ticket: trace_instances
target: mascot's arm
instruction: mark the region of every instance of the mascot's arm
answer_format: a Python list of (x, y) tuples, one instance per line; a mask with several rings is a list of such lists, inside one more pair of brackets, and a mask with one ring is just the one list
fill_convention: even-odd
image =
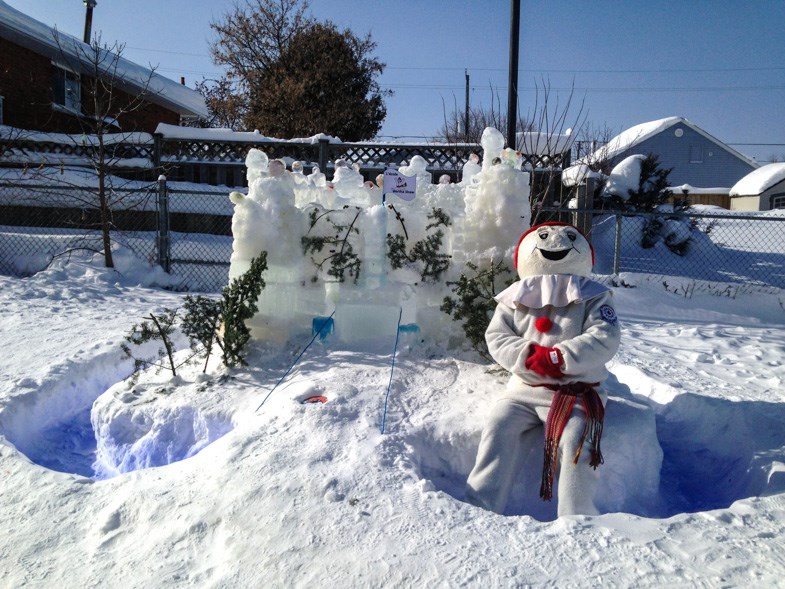
[(576, 337), (559, 343), (555, 346), (563, 353), (563, 364), (562, 369), (565, 375), (579, 375), (602, 366), (614, 356), (618, 349), (620, 341), (620, 325), (613, 306), (612, 293), (608, 292), (587, 302), (583, 333)]
[(498, 304), (485, 334), (485, 338), (491, 356), (504, 368), (512, 373), (520, 375), (529, 372), (524, 365), (529, 354), (529, 345), (535, 343), (522, 337), (514, 328), (514, 311), (503, 304)]

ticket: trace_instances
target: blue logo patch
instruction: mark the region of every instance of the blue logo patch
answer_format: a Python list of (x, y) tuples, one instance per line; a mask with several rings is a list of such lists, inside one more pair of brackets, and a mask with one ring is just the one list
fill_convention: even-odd
[(614, 309), (609, 305), (606, 304), (600, 307), (599, 311), (602, 319), (607, 322), (614, 325), (617, 321), (617, 316)]

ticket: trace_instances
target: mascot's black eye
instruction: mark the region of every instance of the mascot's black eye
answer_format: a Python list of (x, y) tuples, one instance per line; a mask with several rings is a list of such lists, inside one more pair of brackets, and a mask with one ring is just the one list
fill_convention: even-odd
[(537, 234), (542, 240), (548, 239), (547, 238), (549, 234), (547, 231), (544, 231)]
[(572, 232), (567, 232), (567, 235), (570, 240), (574, 242), (577, 238), (577, 234), (576, 234)]

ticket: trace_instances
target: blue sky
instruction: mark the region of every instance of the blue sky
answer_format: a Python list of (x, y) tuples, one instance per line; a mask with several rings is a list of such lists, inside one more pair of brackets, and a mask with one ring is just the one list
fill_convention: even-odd
[[(775, 156), (785, 160), (785, 43), (782, 38), (785, 15), (785, 0), (672, 0), (522, 0), (519, 67), (519, 110), (525, 114), (543, 99), (534, 86), (550, 86), (550, 104), (564, 105), (575, 85), (568, 120), (577, 120), (580, 103), (588, 123), (617, 132), (637, 124), (670, 116), (683, 116), (741, 152), (765, 162)], [(361, 35), (370, 32), (377, 45), (376, 56), (388, 66), (379, 82), (396, 93), (388, 102), (388, 115), (380, 135), (384, 138), (426, 138), (434, 136), (442, 124), (444, 109), (464, 108), (465, 69), (470, 75), (470, 102), (506, 108), (510, 23), (510, 0), (450, 0), (446, 3), (421, 0), (311, 0), (311, 13), (319, 20), (328, 19)], [(232, 0), (98, 0), (92, 25), (106, 43), (125, 42), (124, 56), (141, 64), (157, 66), (159, 73), (178, 81), (183, 75), (188, 85), (221, 72), (210, 60), (207, 43), (214, 37), (209, 22), (220, 18), (232, 6)], [(32, 17), (81, 38), (85, 11), (82, 0), (3, 0)]]

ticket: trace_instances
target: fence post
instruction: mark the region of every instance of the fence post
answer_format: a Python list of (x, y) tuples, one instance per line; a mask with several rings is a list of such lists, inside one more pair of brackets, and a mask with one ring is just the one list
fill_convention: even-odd
[(573, 224), (582, 232), (586, 235), (590, 235), (591, 231), (591, 222), (592, 218), (590, 213), (584, 212), (592, 208), (590, 201), (593, 197), (595, 187), (593, 178), (587, 178), (584, 183), (580, 184), (577, 189), (577, 199), (576, 208), (578, 212), (574, 213), (574, 219)]
[(162, 134), (158, 133), (153, 133), (153, 169), (160, 171), (161, 167), (162, 155), (161, 153), (162, 149)]
[(157, 245), (158, 263), (168, 274), (170, 271), (170, 244), (169, 221), (169, 206), (166, 176), (160, 175), (158, 179), (157, 210), (157, 233)]
[(320, 138), (319, 142), (318, 165), (321, 172), (326, 174), (327, 170), (327, 166), (329, 158), (329, 140), (325, 138)]
[(622, 215), (619, 211), (616, 215), (616, 221), (614, 245), (613, 275), (618, 276), (619, 272), (621, 252), (620, 253), (621, 245), (622, 219)]

